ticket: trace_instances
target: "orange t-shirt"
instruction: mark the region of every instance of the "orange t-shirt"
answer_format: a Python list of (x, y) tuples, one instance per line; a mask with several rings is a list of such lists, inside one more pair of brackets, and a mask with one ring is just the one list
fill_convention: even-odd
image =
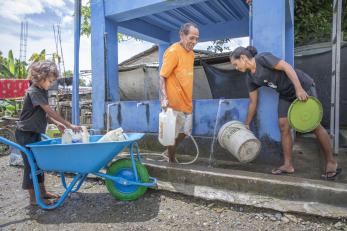
[(188, 113), (192, 113), (192, 106), (193, 84), (194, 58), (194, 51), (187, 52), (179, 43), (175, 43), (168, 48), (164, 53), (162, 66), (160, 72), (160, 76), (166, 78), (166, 91), (169, 103), (169, 107), (173, 108), (175, 110)]

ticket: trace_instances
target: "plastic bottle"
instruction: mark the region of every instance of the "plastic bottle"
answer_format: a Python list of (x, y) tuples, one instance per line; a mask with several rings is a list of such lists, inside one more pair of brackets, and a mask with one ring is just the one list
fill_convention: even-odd
[(118, 141), (122, 141), (126, 140), (126, 139), (123, 133), (123, 129), (121, 127), (114, 130), (112, 130), (108, 132), (102, 137), (97, 141), (100, 142), (105, 142)]
[(66, 129), (65, 128), (64, 133), (62, 136), (62, 144), (71, 144), (72, 142), (72, 135), (73, 133), (71, 129)]
[(159, 126), (158, 139), (161, 144), (165, 146), (173, 145), (175, 144), (176, 132), (176, 116), (172, 109), (168, 108), (165, 112), (164, 109), (159, 115)]
[(78, 133), (73, 132), (72, 135), (72, 143), (81, 143), (82, 141), (82, 133), (80, 132), (76, 132)]
[(89, 139), (90, 135), (86, 127), (84, 126), (82, 126), (82, 143), (89, 143)]

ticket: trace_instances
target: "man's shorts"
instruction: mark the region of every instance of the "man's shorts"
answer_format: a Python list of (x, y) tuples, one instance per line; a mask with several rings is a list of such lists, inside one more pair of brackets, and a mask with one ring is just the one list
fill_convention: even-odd
[(174, 112), (176, 115), (176, 139), (178, 136), (178, 134), (183, 133), (188, 136), (191, 135), (192, 129), (192, 114), (188, 113), (186, 113), (174, 110)]
[[(293, 101), (289, 101), (280, 97), (279, 99), (278, 106), (278, 118), (282, 118), (287, 117), (288, 111), (290, 106)], [(307, 92), (309, 96), (313, 96), (317, 98), (317, 94), (316, 89), (314, 83), (307, 91)]]

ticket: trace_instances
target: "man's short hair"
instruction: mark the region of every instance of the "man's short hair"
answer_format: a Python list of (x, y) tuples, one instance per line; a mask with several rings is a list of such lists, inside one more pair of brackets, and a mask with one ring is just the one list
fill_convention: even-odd
[(183, 35), (188, 35), (191, 27), (193, 27), (198, 28), (196, 24), (191, 22), (190, 22), (183, 24), (181, 27), (179, 32), (185, 34)]

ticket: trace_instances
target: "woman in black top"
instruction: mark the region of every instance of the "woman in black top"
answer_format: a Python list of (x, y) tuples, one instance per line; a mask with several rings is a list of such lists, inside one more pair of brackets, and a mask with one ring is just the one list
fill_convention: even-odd
[[(305, 73), (299, 70), (294, 70), (291, 65), (268, 52), (258, 54), (255, 47), (250, 46), (246, 48), (239, 47), (233, 51), (230, 57), (230, 61), (236, 70), (249, 73), (247, 77), (247, 83), (250, 101), (246, 120), (245, 124), (248, 128), (256, 112), (258, 93), (257, 88), (264, 86), (272, 88), (279, 93), (278, 112), (279, 124), (281, 135), (281, 139), (284, 158), (284, 164), (276, 169), (272, 170), (272, 174), (283, 174), (294, 173), (294, 168), (292, 162), (292, 140), (289, 123), (287, 117), (288, 110), (292, 102), (297, 98), (302, 101), (308, 100), (309, 95), (316, 96), (316, 91), (313, 79)], [(333, 157), (329, 135), (320, 124), (314, 131), (320, 143), (325, 155), (326, 165), (326, 169), (323, 176), (327, 179), (334, 179), (341, 171)]]

